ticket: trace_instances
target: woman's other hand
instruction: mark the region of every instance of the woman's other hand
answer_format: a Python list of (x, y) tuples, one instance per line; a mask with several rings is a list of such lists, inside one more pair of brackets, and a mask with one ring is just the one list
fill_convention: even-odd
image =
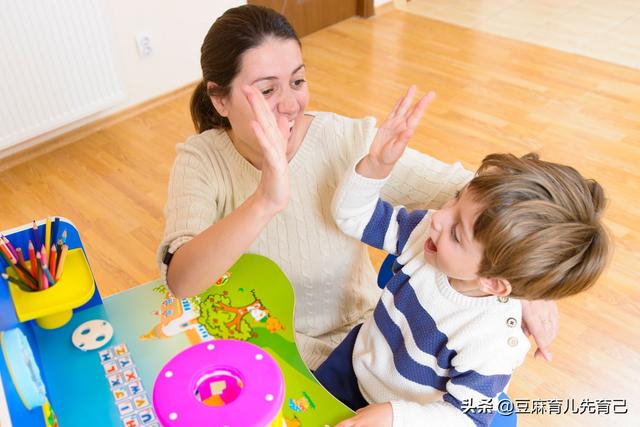
[(534, 357), (542, 357), (548, 361), (552, 361), (552, 355), (550, 349), (551, 344), (556, 337), (559, 327), (559, 313), (557, 305), (554, 301), (542, 300), (536, 300), (532, 301), (522, 300), (522, 327), (524, 332), (527, 336), (532, 335), (538, 347), (535, 352)]

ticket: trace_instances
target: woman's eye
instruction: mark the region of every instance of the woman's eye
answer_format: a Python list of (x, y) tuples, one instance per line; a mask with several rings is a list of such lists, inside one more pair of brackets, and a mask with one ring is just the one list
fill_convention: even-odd
[(273, 89), (271, 88), (269, 89), (261, 90), (261, 93), (264, 95), (262, 96), (266, 96), (272, 93), (273, 91)]
[(298, 79), (294, 81), (293, 84), (295, 87), (299, 87), (303, 85), (306, 81), (305, 79)]

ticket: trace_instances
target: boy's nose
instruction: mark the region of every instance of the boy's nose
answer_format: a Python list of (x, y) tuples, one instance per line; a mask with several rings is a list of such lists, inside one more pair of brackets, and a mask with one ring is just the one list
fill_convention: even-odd
[(433, 230), (439, 233), (442, 229), (441, 219), (439, 213), (438, 211), (438, 213), (434, 213), (432, 216), (431, 222), (431, 226)]

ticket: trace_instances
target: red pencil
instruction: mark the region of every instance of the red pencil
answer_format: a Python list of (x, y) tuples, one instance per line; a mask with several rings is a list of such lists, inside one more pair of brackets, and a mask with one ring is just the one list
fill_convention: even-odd
[(57, 252), (55, 244), (52, 244), (50, 253), (49, 264), (49, 271), (52, 276), (55, 276), (55, 271), (57, 256)]
[(29, 242), (28, 249), (32, 275), (37, 279), (38, 270), (37, 267), (35, 252), (33, 244), (30, 240)]

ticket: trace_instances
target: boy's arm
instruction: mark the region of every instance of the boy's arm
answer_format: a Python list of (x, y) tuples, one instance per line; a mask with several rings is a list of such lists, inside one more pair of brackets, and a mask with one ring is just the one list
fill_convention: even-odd
[(371, 179), (360, 175), (352, 168), (345, 175), (334, 196), (332, 207), (332, 212), (338, 226), (344, 233), (356, 238), (371, 246), (381, 249), (393, 254), (399, 253), (411, 232), (424, 216), (427, 211), (419, 211), (409, 212), (403, 207), (394, 207), (387, 202), (379, 198), (380, 191), (387, 179)]
[(401, 233), (406, 232), (405, 227), (415, 227), (425, 212), (409, 214), (401, 207), (393, 208), (390, 204), (379, 199), (379, 194), (395, 164), (401, 156), (424, 111), (435, 95), (430, 92), (411, 108), (411, 104), (416, 88), (412, 86), (404, 97), (397, 102), (390, 114), (378, 130), (367, 154), (344, 177), (335, 194), (332, 205), (332, 211), (338, 225), (345, 233), (357, 238), (370, 245), (394, 253), (399, 252), (398, 237)]

